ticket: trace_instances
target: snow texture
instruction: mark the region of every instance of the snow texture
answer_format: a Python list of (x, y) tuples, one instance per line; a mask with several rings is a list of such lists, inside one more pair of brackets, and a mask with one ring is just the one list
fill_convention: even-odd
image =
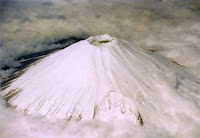
[(0, 94), (5, 98), (10, 105), (18, 110), (22, 110), (28, 114), (41, 115), (50, 119), (63, 118), (69, 121), (75, 120), (80, 122), (86, 120), (99, 120), (107, 122), (112, 121), (129, 120), (135, 127), (135, 131), (141, 127), (145, 130), (151, 126), (154, 128), (159, 128), (159, 131), (163, 131), (170, 136), (180, 137), (185, 136), (199, 136), (200, 122), (199, 113), (200, 115), (200, 83), (197, 77), (187, 72), (180, 66), (173, 63), (161, 56), (144, 50), (131, 44), (124, 40), (105, 34), (100, 36), (91, 37), (87, 39), (74, 44), (67, 48), (52, 54), (27, 68), (21, 75), (10, 84), (4, 86)]

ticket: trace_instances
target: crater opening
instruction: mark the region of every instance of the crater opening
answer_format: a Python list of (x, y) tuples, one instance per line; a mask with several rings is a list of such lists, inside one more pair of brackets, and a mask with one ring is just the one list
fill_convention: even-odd
[(112, 41), (109, 40), (106, 40), (102, 41), (97, 41), (100, 43), (107, 43)]
[(88, 42), (93, 45), (96, 46), (114, 46), (115, 45), (117, 41), (116, 38), (111, 36), (107, 34), (103, 34), (105, 35), (101, 35), (93, 37), (88, 38)]

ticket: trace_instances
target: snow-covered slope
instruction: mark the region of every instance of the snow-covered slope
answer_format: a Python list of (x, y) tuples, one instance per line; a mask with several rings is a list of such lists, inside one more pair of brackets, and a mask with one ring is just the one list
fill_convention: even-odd
[(197, 77), (184, 71), (182, 67), (175, 64), (160, 56), (143, 50), (131, 44), (124, 40), (117, 39), (108, 35), (102, 35), (100, 36), (92, 37), (74, 44), (45, 58), (29, 67), (22, 75), (7, 86), (4, 86), (4, 90), (0, 93), (15, 109), (23, 110), (29, 114), (40, 114), (49, 118), (65, 118), (69, 120), (74, 119), (82, 120), (87, 119), (114, 120), (128, 119), (133, 121), (133, 124), (138, 124), (142, 125), (149, 124), (162, 128), (175, 135), (179, 129), (186, 129), (192, 133), (199, 133), (198, 130), (200, 127), (200, 83)]

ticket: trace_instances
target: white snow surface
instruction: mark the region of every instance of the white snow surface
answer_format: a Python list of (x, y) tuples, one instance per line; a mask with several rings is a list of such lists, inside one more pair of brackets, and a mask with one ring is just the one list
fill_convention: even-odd
[[(200, 83), (197, 77), (185, 71), (183, 67), (175, 64), (163, 57), (135, 46), (124, 40), (105, 34), (103, 35), (92, 37), (74, 44), (49, 56), (44, 58), (37, 63), (30, 66), (21, 76), (16, 79), (6, 88), (0, 92), (1, 96), (5, 98), (7, 102), (18, 110), (34, 116), (39, 115), (51, 120), (58, 119), (65, 119), (67, 123), (77, 121), (67, 127), (69, 132), (71, 126), (77, 129), (83, 128), (83, 121), (90, 121), (90, 127), (86, 130), (90, 131), (94, 129), (93, 123), (98, 124), (100, 128), (111, 126), (118, 126), (116, 130), (124, 128), (128, 133), (125, 137), (130, 137), (134, 136), (141, 137), (172, 137), (196, 137), (200, 136)], [(90, 133), (92, 137), (101, 136), (99, 131), (97, 134)], [(156, 131), (157, 135), (153, 132)], [(142, 136), (140, 133), (144, 133)]]

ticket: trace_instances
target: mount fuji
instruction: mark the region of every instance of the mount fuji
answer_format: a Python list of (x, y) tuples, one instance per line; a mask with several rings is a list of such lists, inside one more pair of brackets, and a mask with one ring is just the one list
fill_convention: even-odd
[(124, 40), (106, 34), (88, 38), (76, 43), (64, 49), (54, 53), (32, 64), (20, 73), (19, 77), (15, 79), (9, 84), (3, 86), (0, 95), (4, 97), (10, 106), (14, 107), (18, 110), (22, 110), (28, 114), (38, 114), (50, 118), (66, 118), (68, 121), (73, 120), (90, 120), (97, 119), (106, 121), (111, 120), (130, 120), (134, 124), (142, 127), (146, 124), (152, 124), (164, 128), (172, 133), (176, 133), (181, 127), (187, 128), (188, 122), (198, 124), (194, 129), (200, 128), (200, 82), (195, 76), (185, 71), (184, 68), (159, 55), (152, 52), (146, 51)]

